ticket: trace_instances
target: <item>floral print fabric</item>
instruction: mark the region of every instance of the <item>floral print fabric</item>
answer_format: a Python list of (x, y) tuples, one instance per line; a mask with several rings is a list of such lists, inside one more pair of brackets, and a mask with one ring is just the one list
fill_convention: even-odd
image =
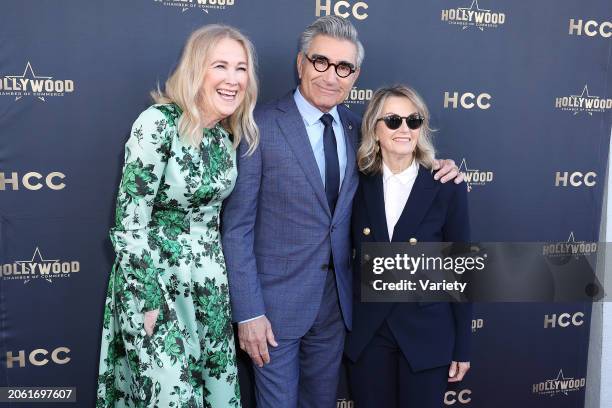
[[(181, 112), (175, 104), (153, 106), (144, 111), (135, 122), (125, 148), (125, 162), (117, 200), (115, 225), (110, 234), (116, 254), (116, 259), (110, 277), (104, 313), (96, 407), (240, 407), (240, 401), (226, 269), (221, 246), (219, 227), (221, 204), (233, 189), (236, 176), (235, 153), (227, 132), (219, 125), (211, 129), (205, 129), (199, 150), (179, 138), (177, 127)], [(153, 335), (146, 335), (143, 324), (145, 311), (160, 309)]]

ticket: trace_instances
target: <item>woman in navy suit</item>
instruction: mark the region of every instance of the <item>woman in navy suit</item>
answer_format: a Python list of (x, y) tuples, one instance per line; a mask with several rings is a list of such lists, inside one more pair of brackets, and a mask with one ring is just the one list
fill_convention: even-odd
[(435, 151), (431, 141), (428, 110), (423, 100), (413, 89), (401, 85), (377, 90), (369, 103), (362, 121), (362, 141), (357, 154), (361, 176), (353, 207), (352, 236), (356, 253), (354, 265), (354, 296), (353, 329), (346, 338), (345, 352), (350, 361), (349, 378), (355, 403), (359, 408), (377, 407), (406, 407), (425, 408), (442, 406), (447, 383), (461, 381), (470, 366), (469, 357), (472, 311), (472, 304), (435, 302), (421, 303), (360, 303), (360, 251), (362, 242), (470, 242), (466, 184), (442, 183), (435, 181), (431, 170)]

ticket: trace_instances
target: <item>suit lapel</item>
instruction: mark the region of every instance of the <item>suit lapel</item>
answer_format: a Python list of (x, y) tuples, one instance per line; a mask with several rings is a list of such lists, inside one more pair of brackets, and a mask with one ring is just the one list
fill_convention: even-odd
[(356, 154), (355, 147), (357, 143), (357, 135), (358, 131), (357, 124), (347, 117), (342, 108), (342, 106), (338, 106), (338, 112), (341, 119), (344, 132), (347, 159), (345, 172), (334, 214), (334, 218), (340, 217), (343, 212), (352, 207), (352, 201), (353, 195), (358, 179), (356, 171)]
[(293, 92), (291, 92), (279, 101), (277, 108), (285, 114), (277, 119), (277, 123), (288, 144), (293, 151), (298, 163), (304, 172), (316, 195), (329, 216), (331, 217), (331, 214), (325, 193), (323, 184), (313, 151), (306, 130), (304, 123), (293, 98)]
[(382, 174), (377, 173), (375, 174), (367, 175), (361, 178), (363, 184), (362, 187), (363, 193), (369, 220), (372, 224), (370, 228), (372, 231), (376, 242), (389, 242), (384, 201), (384, 195)]
[(439, 189), (439, 183), (434, 180), (428, 169), (424, 168), (423, 166), (419, 166), (419, 171), (408, 200), (395, 227), (392, 242), (405, 242), (414, 236), (423, 218), (429, 209)]

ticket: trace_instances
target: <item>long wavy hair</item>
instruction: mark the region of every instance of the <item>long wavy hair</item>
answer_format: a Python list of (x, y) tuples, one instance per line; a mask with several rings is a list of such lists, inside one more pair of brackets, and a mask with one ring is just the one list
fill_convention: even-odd
[(432, 136), (433, 130), (430, 126), (430, 113), (423, 99), (413, 88), (403, 85), (395, 85), (390, 87), (380, 88), (373, 95), (367, 107), (363, 117), (361, 130), (362, 134), (361, 142), (357, 154), (357, 158), (359, 170), (367, 174), (382, 172), (382, 155), (379, 144), (376, 137), (376, 132), (377, 120), (382, 113), (383, 107), (388, 97), (400, 97), (408, 99), (417, 109), (417, 110), (424, 118), (423, 124), (419, 130), (420, 132), (414, 154), (416, 162), (428, 169), (432, 169), (435, 158), (435, 149), (432, 142)]
[(242, 45), (247, 56), (247, 63), (248, 81), (243, 101), (233, 114), (221, 121), (222, 126), (232, 133), (234, 149), (238, 146), (243, 137), (248, 145), (247, 154), (251, 154), (255, 149), (259, 141), (259, 130), (255, 123), (253, 115), (258, 93), (258, 83), (256, 73), (256, 60), (254, 46), (248, 38), (235, 28), (225, 25), (213, 24), (204, 26), (194, 31), (190, 36), (185, 45), (177, 67), (167, 80), (163, 92), (159, 87), (150, 93), (155, 103), (173, 103), (179, 106), (183, 112), (178, 122), (178, 133), (189, 143), (197, 147), (201, 142), (203, 131), (201, 110), (206, 108), (201, 105), (202, 98), (201, 89), (211, 52), (220, 41), (227, 38), (237, 41)]

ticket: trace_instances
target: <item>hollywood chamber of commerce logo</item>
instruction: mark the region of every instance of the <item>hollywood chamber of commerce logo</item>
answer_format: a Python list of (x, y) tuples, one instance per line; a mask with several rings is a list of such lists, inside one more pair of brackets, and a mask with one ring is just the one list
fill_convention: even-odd
[(596, 242), (576, 241), (573, 230), (571, 231), (567, 240), (562, 242), (551, 243), (543, 246), (543, 255), (549, 257), (549, 258), (573, 256), (578, 257), (596, 253), (598, 244)]
[(580, 113), (585, 112), (592, 116), (595, 113), (602, 113), (608, 110), (612, 110), (612, 98), (603, 98), (599, 96), (591, 95), (590, 94), (587, 83), (584, 87), (579, 95), (571, 95), (563, 97), (559, 97), (555, 98), (555, 108), (565, 111), (569, 111), (576, 115)]
[(487, 184), (492, 182), (494, 178), (494, 173), (491, 171), (487, 171), (476, 169), (469, 169), (465, 158), (463, 158), (459, 166), (459, 171), (463, 172), (465, 180), (467, 184), (468, 191), (472, 191), (473, 186), (483, 186)]
[(21, 260), (17, 260), (9, 264), (0, 264), (0, 274), (3, 280), (22, 280), (25, 285), (33, 280), (42, 279), (50, 283), (55, 279), (64, 278), (70, 278), (72, 274), (80, 272), (80, 261), (66, 261), (58, 259), (45, 259), (38, 246), (36, 247), (31, 259)]
[(218, 9), (223, 10), (230, 6), (234, 6), (236, 0), (153, 0), (154, 3), (158, 3), (164, 6), (169, 7), (175, 7), (181, 10), (183, 13), (190, 10), (197, 9), (201, 10), (206, 13), (208, 13), (210, 9)]
[(479, 4), (478, 0), (473, 0), (469, 7), (461, 7), (457, 8), (443, 9), (441, 13), (441, 21), (454, 25), (458, 25), (462, 27), (462, 30), (466, 30), (472, 27), (474, 27), (483, 32), (486, 28), (497, 28), (504, 24), (506, 20), (506, 15), (503, 13), (481, 8)]
[(542, 395), (553, 397), (559, 395), (569, 395), (570, 392), (576, 392), (585, 387), (586, 383), (586, 378), (565, 377), (562, 369), (560, 369), (556, 377), (557, 378), (548, 379), (532, 385), (532, 390), (533, 394)]
[(74, 92), (75, 85), (73, 80), (65, 79), (58, 79), (52, 76), (37, 74), (29, 60), (25, 66), (23, 73), (20, 75), (8, 75), (0, 76), (0, 96), (14, 96), (16, 102), (25, 97), (34, 97), (46, 103), (46, 97), (53, 97), (62, 96)]
[(353, 87), (344, 101), (345, 104), (351, 105), (360, 104), (364, 104), (372, 98), (373, 94), (373, 89), (360, 89), (356, 87)]

